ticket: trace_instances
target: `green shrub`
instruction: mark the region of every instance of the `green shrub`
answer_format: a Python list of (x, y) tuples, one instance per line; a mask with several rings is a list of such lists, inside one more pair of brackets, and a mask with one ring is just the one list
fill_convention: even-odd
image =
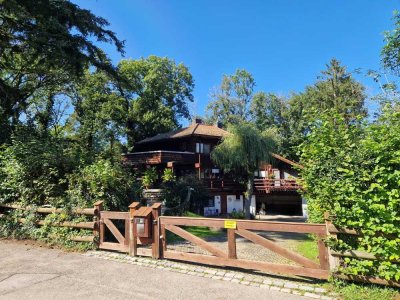
[(311, 222), (322, 222), (325, 210), (335, 215), (334, 224), (339, 227), (355, 228), (363, 234), (359, 237), (354, 237), (339, 235), (339, 242), (334, 243), (333, 247), (338, 250), (360, 250), (375, 254), (380, 259), (375, 261), (346, 258), (341, 267), (341, 271), (349, 274), (378, 276), (385, 279), (400, 280), (400, 268), (394, 261), (400, 261), (400, 112), (389, 106), (375, 123), (369, 124), (348, 124), (337, 114), (327, 114), (321, 117), (321, 122), (315, 125), (307, 140), (301, 147), (301, 156), (302, 164), (306, 167), (301, 172), (308, 201), (309, 218)]
[(67, 191), (69, 199), (69, 205), (80, 207), (92, 207), (94, 202), (99, 201), (104, 201), (104, 208), (111, 210), (126, 210), (131, 201), (140, 197), (141, 191), (139, 184), (136, 184), (135, 177), (126, 170), (118, 163), (112, 164), (106, 160), (99, 160), (91, 165), (87, 166), (68, 176), (69, 187)]
[(142, 186), (147, 189), (151, 188), (153, 184), (157, 181), (158, 177), (157, 171), (155, 167), (151, 167), (147, 169), (146, 170), (142, 178)]

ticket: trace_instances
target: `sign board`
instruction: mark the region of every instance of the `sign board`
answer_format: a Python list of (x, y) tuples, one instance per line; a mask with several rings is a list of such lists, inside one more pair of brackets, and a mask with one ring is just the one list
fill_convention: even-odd
[(237, 222), (235, 221), (229, 220), (225, 220), (224, 223), (224, 228), (231, 229), (236, 229), (237, 227)]

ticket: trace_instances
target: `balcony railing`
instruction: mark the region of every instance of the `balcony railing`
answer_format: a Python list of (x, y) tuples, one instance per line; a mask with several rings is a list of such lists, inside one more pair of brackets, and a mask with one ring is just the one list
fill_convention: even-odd
[[(296, 179), (255, 179), (254, 184), (254, 191), (257, 192), (268, 193), (274, 191), (296, 191), (302, 188)], [(246, 188), (241, 184), (230, 179), (203, 179), (203, 183), (207, 189), (230, 190), (243, 190)]]
[(270, 193), (268, 192), (275, 191), (296, 191), (302, 188), (302, 187), (296, 179), (255, 179), (254, 183), (254, 187), (256, 191)]
[(239, 183), (231, 179), (203, 179), (203, 183), (206, 188), (211, 189), (233, 190), (239, 190), (243, 189), (243, 186)]

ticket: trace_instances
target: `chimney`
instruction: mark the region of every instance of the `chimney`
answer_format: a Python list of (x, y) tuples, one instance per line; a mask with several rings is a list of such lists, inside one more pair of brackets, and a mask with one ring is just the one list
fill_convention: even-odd
[(223, 127), (223, 123), (221, 121), (217, 121), (215, 124), (215, 126), (222, 129)]
[(202, 118), (198, 117), (195, 117), (193, 121), (193, 124), (203, 124), (203, 122)]

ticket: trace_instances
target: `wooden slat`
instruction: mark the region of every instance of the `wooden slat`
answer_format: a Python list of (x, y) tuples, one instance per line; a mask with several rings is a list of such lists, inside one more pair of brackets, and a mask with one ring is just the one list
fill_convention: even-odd
[(152, 257), (152, 249), (141, 248), (137, 248), (136, 253), (137, 251), (137, 255), (142, 256), (147, 256)]
[(321, 269), (325, 269), (329, 270), (329, 263), (328, 250), (322, 238), (323, 237), (318, 237), (318, 242), (317, 240), (318, 246), (318, 250), (319, 254), (318, 255)]
[(100, 216), (101, 214), (101, 218), (110, 219), (120, 219), (124, 220), (125, 219), (129, 219), (129, 213), (127, 212), (108, 211), (101, 211)]
[(398, 281), (387, 280), (379, 278), (356, 275), (355, 275), (354, 275), (334, 274), (334, 277), (346, 280), (351, 281), (366, 283), (382, 285), (393, 287), (400, 288), (400, 282)]
[(327, 270), (307, 268), (302, 267), (264, 262), (245, 260), (224, 258), (212, 256), (193, 254), (189, 253), (179, 252), (169, 250), (164, 253), (164, 258), (177, 260), (184, 261), (189, 261), (197, 263), (209, 265), (224, 266), (236, 267), (240, 268), (257, 270), (281, 274), (289, 274), (302, 276), (321, 279), (328, 279), (330, 274)]
[(99, 248), (102, 249), (107, 250), (111, 250), (123, 252), (128, 252), (128, 247), (125, 245), (117, 243), (103, 242), (104, 243), (100, 243)]
[(118, 241), (121, 244), (125, 244), (125, 239), (124, 237), (113, 223), (108, 219), (103, 219), (104, 223), (109, 229), (114, 236)]
[(80, 242), (94, 242), (94, 237), (93, 235), (91, 236), (79, 236), (73, 237), (72, 236), (71, 241)]
[(352, 235), (360, 235), (362, 234), (358, 231), (353, 229), (339, 228), (331, 224), (327, 225), (327, 228), (330, 233), (340, 233)]
[[(76, 223), (72, 222), (63, 222), (59, 223), (54, 223), (50, 224), (51, 226), (58, 227), (69, 227), (74, 228), (89, 229), (93, 229), (95, 225), (95, 222), (80, 222)], [(41, 220), (34, 223), (40, 226), (46, 225), (50, 225), (48, 223), (42, 220)], [(20, 223), (25, 223), (26, 221), (26, 219), (25, 218), (22, 218), (18, 219), (19, 224)]]
[(187, 240), (193, 243), (218, 257), (227, 257), (227, 255), (221, 250), (211, 245), (202, 239), (188, 232), (181, 228), (174, 225), (165, 225), (165, 228), (170, 231)]
[(239, 229), (236, 232), (243, 237), (251, 241), (256, 244), (260, 245), (272, 251), (301, 265), (305, 267), (319, 269), (319, 265), (311, 260), (280, 246), (274, 242), (271, 241), (254, 233), (247, 230)]
[(235, 229), (227, 229), (228, 245), (228, 258), (233, 259), (237, 259), (236, 246), (236, 242)]
[[(48, 207), (42, 207), (34, 208), (27, 206), (29, 207), (24, 207), (20, 205), (16, 204), (0, 204), (0, 207), (15, 209), (22, 210), (32, 210), (32, 208), (35, 212), (47, 214), (56, 213), (63, 213), (67, 211), (65, 209)], [(75, 208), (70, 211), (74, 214), (90, 215), (94, 215), (95, 213), (95, 209), (93, 208)]]
[[(347, 251), (340, 252), (336, 251), (331, 251), (331, 255), (337, 257), (349, 257), (358, 259), (375, 260), (380, 260), (380, 258), (373, 254), (368, 252), (356, 250), (351, 250)], [(388, 261), (394, 262), (399, 264), (400, 260), (396, 259), (393, 259)]]
[[(235, 220), (237, 223), (237, 229), (260, 230), (268, 231), (285, 232), (311, 233), (323, 235), (326, 235), (326, 224), (313, 224), (290, 222), (283, 222), (261, 221), (239, 220)], [(224, 228), (224, 223), (225, 219), (196, 218), (183, 217), (161, 217), (160, 219), (161, 223), (166, 225), (168, 224), (182, 226), (202, 226), (220, 228)]]
[(167, 239), (165, 225), (161, 224), (160, 227), (161, 227), (162, 243), (162, 252), (163, 254), (166, 250), (167, 252)]

